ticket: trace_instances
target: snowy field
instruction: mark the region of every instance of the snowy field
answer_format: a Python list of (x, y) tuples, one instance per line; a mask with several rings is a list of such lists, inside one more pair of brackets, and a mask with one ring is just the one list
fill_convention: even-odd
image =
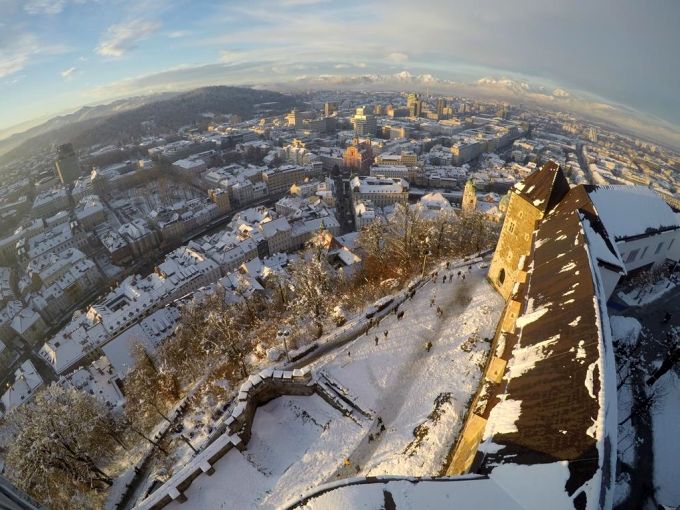
[[(451, 282), (441, 283), (444, 272), (440, 270), (436, 283), (430, 282), (399, 308), (405, 314), (400, 321), (395, 313), (388, 316), (366, 334), (315, 361), (312, 367), (317, 378), (330, 382), (367, 415), (343, 416), (319, 397), (281, 397), (258, 409), (253, 426), (253, 435), (244, 452), (233, 450), (215, 464), (215, 475), (198, 477), (185, 493), (190, 508), (275, 508), (293, 501), (306, 491), (328, 481), (363, 475), (437, 475), (446, 465), (447, 457), (460, 429), (467, 406), (477, 387), (492, 337), (504, 303), (485, 280), (485, 270), (474, 266), (463, 281), (454, 274)], [(168, 508), (181, 507), (175, 502)]]
[(680, 377), (672, 370), (662, 376), (656, 384), (662, 385), (663, 395), (663, 402), (653, 414), (654, 476), (654, 484), (656, 488), (656, 498), (657, 502), (671, 508), (680, 507), (680, 441), (678, 441), (678, 433), (680, 429)]

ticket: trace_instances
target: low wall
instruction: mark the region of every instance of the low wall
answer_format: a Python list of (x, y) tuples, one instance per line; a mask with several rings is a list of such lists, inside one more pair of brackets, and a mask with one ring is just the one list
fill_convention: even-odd
[(233, 448), (243, 450), (250, 438), (252, 425), (257, 408), (262, 405), (278, 397), (286, 395), (312, 395), (316, 390), (316, 386), (312, 380), (310, 369), (298, 369), (291, 371), (267, 369), (250, 377), (240, 388), (235, 407), (226, 422), (224, 433), (208, 446), (164, 484), (145, 499), (137, 508), (147, 510), (158, 510), (175, 500), (182, 502), (187, 500), (184, 492), (198, 476), (205, 473), (210, 476), (214, 473), (213, 465)]

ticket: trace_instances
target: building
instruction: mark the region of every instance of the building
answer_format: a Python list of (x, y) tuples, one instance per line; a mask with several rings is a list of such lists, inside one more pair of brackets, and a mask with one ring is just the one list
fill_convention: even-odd
[(444, 98), (438, 98), (436, 102), (436, 111), (437, 117), (442, 120), (445, 116), (445, 110), (447, 107), (447, 100)]
[(286, 119), (288, 126), (292, 127), (295, 129), (302, 129), (303, 125), (304, 116), (302, 112), (300, 112), (297, 108), (293, 108), (293, 109), (290, 113), (286, 115)]
[(472, 180), (468, 180), (465, 185), (462, 199), (462, 203), (461, 208), (463, 212), (468, 214), (474, 212), (477, 206), (477, 191), (473, 181)]
[(375, 206), (382, 207), (398, 203), (407, 204), (408, 200), (408, 192), (409, 186), (407, 182), (399, 178), (373, 177), (362, 177), (356, 176), (350, 182), (350, 194), (353, 201), (356, 202), (370, 200)]
[(352, 118), (352, 122), (355, 130), (356, 136), (366, 137), (375, 136), (377, 132), (377, 123), (376, 118), (373, 114), (368, 112), (368, 108), (364, 106), (357, 108), (355, 114)]
[(230, 209), (230, 204), (229, 195), (228, 191), (220, 188), (214, 188), (208, 190), (208, 195), (211, 201), (217, 205), (221, 214), (227, 213)]
[(509, 199), (508, 208), (504, 223), (494, 256), (490, 265), (489, 276), (493, 284), (504, 298), (508, 298), (518, 277), (522, 261), (528, 256), (532, 245), (532, 234), (537, 224), (544, 216), (569, 190), (569, 183), (557, 164), (552, 163), (546, 165), (539, 171), (533, 173), (523, 181), (515, 185)]
[(12, 320), (11, 327), (29, 346), (33, 347), (42, 341), (47, 330), (47, 325), (40, 315), (30, 308), (26, 307), (21, 310)]
[(55, 164), (56, 173), (58, 177), (63, 185), (72, 185), (80, 175), (80, 163), (78, 158), (71, 143), (67, 143), (57, 147), (57, 158)]
[(129, 246), (133, 256), (144, 257), (150, 251), (155, 250), (159, 245), (160, 240), (157, 232), (149, 227), (146, 221), (140, 218), (137, 218), (132, 221), (121, 225), (118, 231), (119, 235), (126, 241)]
[(108, 408), (112, 409), (118, 407), (123, 403), (124, 399), (122, 392), (117, 383), (118, 374), (106, 356), (102, 356), (93, 362), (88, 366), (79, 368), (67, 375), (60, 378), (58, 384), (65, 388), (72, 388), (90, 395), (102, 401)]
[(333, 102), (326, 102), (324, 105), (324, 115), (326, 116), (330, 116), (337, 112), (337, 103)]
[(15, 381), (0, 398), (0, 401), (3, 405), (5, 415), (15, 408), (29, 401), (33, 396), (38, 388), (43, 385), (43, 379), (37, 372), (34, 366), (30, 360), (26, 360), (15, 372)]
[(74, 210), (74, 214), (77, 220), (84, 230), (91, 230), (97, 225), (105, 221), (106, 218), (103, 205), (98, 195), (85, 195), (77, 204)]
[(407, 106), (410, 117), (420, 117), (422, 113), (422, 109), (423, 103), (420, 95), (416, 93), (410, 93), (407, 98)]
[(402, 165), (408, 167), (413, 167), (417, 165), (417, 155), (411, 151), (401, 151), (401, 154), (381, 154), (376, 156), (374, 164), (383, 166), (398, 165)]
[(266, 185), (270, 195), (275, 195), (287, 192), (293, 184), (304, 182), (305, 178), (320, 175), (321, 169), (320, 161), (318, 165), (312, 166), (285, 165), (267, 171), (262, 174), (263, 181)]
[(68, 209), (70, 205), (69, 197), (66, 189), (62, 186), (54, 188), (48, 189), (41, 192), (35, 197), (32, 207), (31, 213), (34, 218), (41, 218), (51, 216), (61, 211)]
[(343, 167), (356, 171), (360, 175), (368, 175), (370, 171), (370, 167), (373, 162), (373, 154), (371, 142), (359, 142), (358, 138), (355, 138), (350, 146), (348, 146), (343, 155)]
[[(580, 190), (582, 206), (597, 212), (597, 221), (591, 222), (597, 230), (601, 223), (606, 229), (603, 235), (606, 248), (613, 254), (607, 258), (607, 270), (601, 271), (607, 296), (611, 295), (620, 278), (659, 266), (668, 260), (674, 262), (680, 258), (677, 239), (680, 235), (680, 222), (675, 213), (659, 195), (642, 186), (591, 186), (579, 185), (571, 190)], [(550, 162), (513, 187), (510, 194), (506, 216), (496, 252), (490, 266), (490, 279), (504, 297), (508, 298), (519, 273), (519, 268), (528, 255), (532, 244), (532, 235), (537, 223), (570, 189), (563, 172), (557, 164)], [(629, 213), (635, 209), (635, 216)]]
[(406, 166), (402, 165), (384, 165), (376, 164), (371, 166), (370, 171), (370, 176), (378, 176), (396, 178), (401, 178), (409, 180), (409, 170)]

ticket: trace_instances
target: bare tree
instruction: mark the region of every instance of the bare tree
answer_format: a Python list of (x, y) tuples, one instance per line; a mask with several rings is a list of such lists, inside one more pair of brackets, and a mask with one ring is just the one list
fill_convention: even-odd
[(60, 507), (77, 492), (90, 490), (99, 491), (112, 485), (112, 479), (97, 463), (114, 449), (113, 437), (116, 431), (108, 410), (102, 402), (83, 392), (53, 384), (35, 396), (34, 400), (14, 410), (8, 417), (7, 425), (14, 434), (6, 456), (7, 471), (11, 479), (21, 488), (47, 505)]

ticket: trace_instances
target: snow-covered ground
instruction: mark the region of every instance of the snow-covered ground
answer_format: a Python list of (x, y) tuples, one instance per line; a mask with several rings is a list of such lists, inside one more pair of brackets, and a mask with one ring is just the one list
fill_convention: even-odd
[[(630, 493), (630, 477), (629, 470), (635, 469), (635, 462), (636, 450), (639, 439), (631, 419), (618, 426), (617, 445), (617, 456), (619, 461), (620, 471), (617, 475), (614, 499), (615, 506), (625, 501)], [(612, 333), (612, 339), (615, 344), (626, 344), (631, 346), (635, 344), (641, 331), (641, 323), (633, 317), (613, 316), (609, 317)], [(617, 391), (617, 401), (618, 421), (622, 423), (630, 414), (634, 400), (630, 384), (623, 384)], [(628, 371), (622, 371), (621, 376), (625, 375)]]
[(656, 498), (657, 502), (671, 508), (680, 507), (680, 442), (677, 435), (680, 431), (680, 378), (675, 371), (671, 370), (661, 377), (656, 384), (662, 385), (663, 401), (652, 414), (653, 424), (654, 468), (654, 485), (656, 489)]
[(312, 367), (316, 377), (330, 382), (366, 413), (367, 418), (355, 413), (351, 418), (342, 415), (319, 397), (280, 397), (257, 410), (251, 438), (244, 452), (232, 450), (216, 463), (214, 476), (199, 476), (185, 492), (190, 508), (270, 508), (282, 506), (322, 483), (347, 477), (384, 474), (405, 475), (437, 475), (445, 465), (448, 453), (458, 434), (466, 408), (477, 387), (485, 359), (504, 303), (485, 280), (485, 270), (475, 267), (464, 279), (454, 276), (451, 282), (441, 283), (445, 272), (440, 270), (436, 283), (430, 282), (399, 308), (405, 314), (400, 321), (395, 313), (388, 316), (366, 334), (315, 361)]
[(618, 292), (618, 297), (629, 306), (644, 306), (657, 300), (667, 293), (674, 289), (678, 285), (675, 281), (667, 278), (663, 278), (653, 285), (646, 285), (642, 290), (637, 288), (627, 293), (622, 291)]

